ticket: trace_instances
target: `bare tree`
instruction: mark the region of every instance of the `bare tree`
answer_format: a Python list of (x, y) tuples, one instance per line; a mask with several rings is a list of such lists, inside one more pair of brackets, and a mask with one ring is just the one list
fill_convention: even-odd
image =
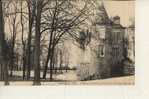
[(77, 34), (73, 31), (77, 31), (83, 23), (88, 17), (88, 13), (89, 9), (88, 7), (89, 1), (87, 0), (85, 0), (85, 3), (82, 8), (78, 8), (78, 6), (76, 6), (74, 1), (64, 0), (54, 0), (56, 1), (51, 1), (53, 2), (49, 4), (49, 9), (47, 11), (47, 15), (46, 13), (43, 17), (46, 21), (42, 23), (46, 25), (42, 31), (42, 32), (47, 31), (49, 31), (49, 41), (48, 50), (47, 59), (45, 65), (44, 73), (43, 74), (43, 78), (46, 78), (46, 74), (48, 65), (49, 62), (50, 66), (50, 78), (52, 81), (52, 65), (55, 48), (57, 44), (61, 41), (65, 39), (66, 35), (68, 35), (68, 34), (72, 36), (72, 35), (74, 36)]
[(25, 31), (24, 27), (25, 29), (24, 23), (25, 19), (24, 21), (23, 7), (23, 3), (24, 5), (23, 1), (20, 1), (20, 17), (21, 31), (21, 35), (22, 49), (22, 59), (23, 73), (23, 81), (25, 79), (26, 73), (26, 40), (24, 40), (24, 35), (25, 37), (24, 31)]
[(43, 10), (45, 6), (49, 1), (50, 0), (33, 0), (35, 8), (36, 8), (35, 11), (36, 9), (35, 18), (35, 39), (34, 43), (35, 49), (34, 58), (35, 56), (34, 62), (34, 66), (35, 64), (34, 69), (34, 77), (35, 75), (34, 80), (34, 85), (40, 85), (40, 57), (41, 53), (40, 55), (41, 51), (40, 46), (41, 32), (41, 18)]
[(35, 10), (36, 4), (35, 6), (35, 1), (31, 0), (26, 0), (27, 4), (28, 12), (28, 18), (29, 18), (28, 22), (29, 20), (28, 25), (28, 31), (27, 46), (27, 79), (31, 78), (30, 77), (31, 67), (31, 47), (32, 35), (32, 31), (35, 18), (35, 14), (36, 8)]
[(8, 47), (7, 49), (7, 44), (5, 38), (4, 24), (3, 11), (3, 5), (2, 0), (0, 0), (0, 60), (1, 70), (1, 74), (2, 80), (6, 81), (5, 82), (5, 85), (9, 85), (8, 78), (8, 66), (7, 61), (8, 55), (7, 51)]
[[(7, 16), (9, 21), (8, 20), (9, 24), (9, 30), (11, 31), (9, 31), (11, 35), (10, 36), (9, 42), (10, 44), (9, 43), (10, 49), (10, 67), (11, 71), (10, 76), (14, 75), (13, 74), (13, 71), (15, 63), (16, 56), (15, 58), (16, 54), (15, 56), (16, 52), (15, 47), (16, 44), (17, 30), (19, 27), (19, 21), (17, 20), (18, 16), (18, 14), (14, 12), (17, 12), (18, 10), (18, 1), (16, 0), (10, 3), (12, 4), (9, 4), (9, 10), (7, 7), (7, 10), (12, 11), (15, 13), (13, 15), (9, 14), (11, 15), (8, 14)], [(10, 10), (10, 8), (13, 8), (13, 10)], [(7, 13), (9, 13), (8, 11)]]
[[(20, 0), (10, 1), (12, 2), (8, 2), (13, 6), (11, 10), (7, 13), (7, 17), (8, 15), (10, 20), (8, 23), (10, 26), (10, 33), (12, 34), (10, 37), (10, 54), (11, 72), (11, 76), (14, 69), (15, 59), (15, 54), (17, 50), (14, 48), (22, 47), (22, 51), (17, 53), (21, 53), (22, 61), (24, 61), (20, 64), (23, 65), (23, 79), (31, 80), (30, 79), (31, 71), (33, 65), (34, 71), (34, 85), (40, 85), (40, 77), (41, 63), (43, 60), (41, 59), (42, 55), (43, 48), (42, 45), (42, 40), (43, 34), (48, 33), (48, 34), (45, 39), (48, 40), (48, 45), (47, 43), (45, 44), (48, 50), (44, 57), (44, 64), (43, 78), (46, 79), (46, 76), (48, 68), (48, 63), (50, 66), (50, 78), (52, 81), (53, 77), (53, 70), (58, 60), (58, 51), (56, 51), (57, 48), (59, 43), (61, 43), (69, 38), (75, 39), (77, 41), (84, 46), (84, 41), (82, 40), (85, 40), (89, 41), (87, 37), (89, 32), (87, 30), (87, 34), (85, 34), (84, 38), (80, 38), (80, 32), (85, 25), (86, 24), (86, 20), (89, 18), (90, 14), (90, 4), (92, 0), (79, 0), (84, 3), (81, 4), (83, 5), (79, 5), (77, 1), (73, 0)], [(4, 21), (3, 16), (2, 3), (1, 1), (0, 26), (0, 32), (2, 36), (0, 36), (0, 41), (1, 39), (0, 46), (0, 56), (1, 56), (0, 60), (1, 64), (2, 64), (7, 63), (6, 60), (8, 55), (3, 53), (8, 46), (5, 40)], [(66, 65), (70, 64), (68, 60), (67, 62), (62, 59), (64, 55), (61, 55), (61, 67), (64, 62), (65, 62), (65, 66)], [(5, 70), (5, 79), (6, 81), (8, 69), (6, 65), (6, 64), (5, 65), (5, 69), (3, 69), (4, 65), (2, 67), (2, 71)], [(18, 33), (21, 33), (21, 39), (17, 40), (17, 29), (21, 29)], [(21, 44), (16, 46), (16, 42), (21, 42), (19, 43)], [(34, 50), (33, 52), (32, 50), (32, 45)], [(32, 58), (34, 62), (32, 65)], [(20, 3), (19, 7), (18, 8), (18, 3)], [(67, 61), (67, 59), (69, 57), (65, 57)], [(1, 71), (2, 75), (4, 74)], [(63, 54), (63, 52), (60, 53)]]

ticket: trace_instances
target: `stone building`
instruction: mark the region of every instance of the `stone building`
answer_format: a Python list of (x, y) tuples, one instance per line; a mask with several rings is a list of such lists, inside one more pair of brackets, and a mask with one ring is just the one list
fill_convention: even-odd
[(127, 56), (134, 64), (135, 60), (135, 26), (134, 25), (130, 25), (130, 26), (126, 28), (125, 36), (128, 42), (127, 47), (127, 52), (128, 50), (127, 54), (128, 52)]
[(112, 62), (111, 69), (111, 73), (114, 77), (115, 76), (123, 75), (123, 68), (124, 68), (122, 63), (125, 57), (124, 56), (124, 41), (125, 29), (120, 23), (120, 18), (119, 16), (115, 16), (112, 20), (111, 27), (111, 33), (108, 35), (112, 35), (110, 36), (111, 42), (110, 40), (111, 45), (110, 43), (111, 49), (111, 57), (112, 55), (111, 62)]
[(126, 28), (125, 33), (125, 39), (127, 42), (127, 44), (125, 46), (126, 51), (127, 55), (126, 53), (126, 59), (128, 60), (125, 60), (124, 65), (125, 65), (124, 68), (124, 74), (127, 75), (134, 74), (135, 72), (135, 26), (134, 25), (130, 25), (130, 26)]
[[(92, 11), (89, 19), (85, 21), (86, 23), (84, 27), (83, 25), (80, 31), (76, 31), (78, 35), (79, 40), (76, 40), (71, 37), (68, 36), (66, 40), (64, 40), (62, 45), (58, 45), (60, 52), (58, 52), (57, 61), (58, 61), (57, 66), (60, 66), (60, 63), (63, 66), (68, 66), (71, 68), (75, 67), (77, 70), (77, 74), (79, 78), (80, 76), (80, 80), (99, 79), (113, 76), (121, 75), (123, 72), (123, 67), (122, 62), (124, 59), (124, 44), (123, 40), (124, 40), (125, 29), (120, 23), (120, 17), (118, 16), (113, 17), (113, 19), (110, 19), (102, 1), (98, 0), (98, 1), (94, 7), (89, 9)], [(82, 2), (78, 0), (80, 3), (76, 3), (80, 6)], [(63, 59), (60, 59), (61, 54), (63, 54)], [(61, 63), (60, 60), (64, 61)]]
[(115, 75), (113, 76), (121, 75), (123, 71), (123, 67), (122, 62), (124, 59), (123, 55), (124, 51), (124, 44), (123, 40), (124, 40), (125, 29), (120, 23), (120, 17), (118, 16), (114, 17), (112, 20), (110, 19), (102, 1), (100, 1), (95, 7), (93, 13), (94, 13), (92, 17), (91, 18), (93, 19), (89, 26), (88, 27), (90, 28), (84, 29), (82, 27), (82, 31), (80, 31), (80, 42), (75, 42), (71, 40), (64, 42), (67, 47), (70, 54), (69, 60), (70, 66), (75, 66), (77, 69), (78, 76), (79, 76), (81, 80), (90, 79), (97, 79), (109, 77)]

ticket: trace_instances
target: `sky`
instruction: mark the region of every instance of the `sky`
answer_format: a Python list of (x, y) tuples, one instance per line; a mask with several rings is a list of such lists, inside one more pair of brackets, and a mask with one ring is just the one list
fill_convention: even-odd
[[(105, 7), (110, 18), (111, 17), (115, 16), (117, 15), (121, 17), (121, 24), (126, 27), (130, 25), (131, 24), (130, 19), (130, 18), (134, 18), (135, 14), (135, 1), (131, 0), (122, 0), (124, 1), (116, 0), (103, 0), (104, 2)], [(8, 29), (5, 30), (9, 30), (8, 24), (7, 27)]]
[(130, 19), (133, 18), (135, 18), (135, 1), (131, 0), (133, 1), (128, 0), (126, 1), (127, 0), (123, 1), (125, 0), (121, 1), (116, 1), (106, 0), (104, 1), (105, 7), (110, 18), (111, 17), (116, 16), (116, 15), (120, 16), (121, 20), (121, 24), (126, 27), (130, 25), (131, 23)]

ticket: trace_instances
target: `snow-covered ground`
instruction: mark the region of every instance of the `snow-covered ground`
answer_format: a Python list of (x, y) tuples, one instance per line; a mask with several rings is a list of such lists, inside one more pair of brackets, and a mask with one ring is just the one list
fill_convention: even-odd
[(63, 84), (68, 85), (134, 85), (135, 83), (135, 77), (133, 76), (126, 76), (124, 77), (119, 77), (104, 79), (95, 80), (85, 81), (75, 81), (61, 82), (45, 82), (41, 84), (45, 85), (65, 85)]
[(57, 75), (55, 78), (56, 80), (69, 81), (78, 81), (79, 79), (79, 78), (76, 73), (75, 71), (68, 71), (70, 72), (66, 72), (62, 74)]
[[(75, 70), (68, 70), (67, 73), (64, 69), (63, 72), (64, 73), (54, 74), (53, 73), (53, 78), (54, 80), (58, 80), (67, 81), (65, 80), (70, 81), (74, 81), (79, 80), (79, 76), (78, 78), (77, 74)], [(13, 76), (16, 76), (23, 77), (23, 71), (13, 71)], [(34, 71), (31, 71), (30, 77), (32, 77), (33, 79), (34, 75)], [(50, 78), (50, 74), (48, 71), (46, 77), (48, 79)], [(40, 76), (42, 79), (43, 73), (43, 71), (40, 72)]]
[[(41, 82), (41, 85), (46, 86), (51, 85), (49, 86), (54, 85), (134, 85), (135, 83), (135, 77), (133, 76), (126, 76), (124, 77), (109, 78), (107, 79), (94, 80), (86, 81), (81, 81), (73, 80), (73, 82), (71, 77), (68, 78), (72, 81), (53, 82)], [(13, 81), (15, 82), (10, 82), (10, 85), (13, 86), (23, 86), (25, 85), (30, 86), (34, 83), (31, 81)], [(4, 84), (4, 82), (0, 82), (0, 86), (3, 86)], [(64, 76), (59, 76), (62, 77), (63, 79), (67, 78)]]
[[(47, 81), (41, 82), (41, 85), (134, 85), (135, 79), (135, 77), (133, 76), (116, 77), (112, 78), (102, 79), (97, 80), (83, 81), (79, 81), (80, 78), (77, 75), (76, 71), (71, 71), (73, 70), (66, 72), (65, 72), (62, 74), (53, 75), (55, 76), (53, 77), (55, 81), (49, 82), (51, 81)], [(10, 81), (10, 85), (12, 86), (16, 86), (16, 85), (20, 86), (27, 85), (33, 85), (33, 81)], [(22, 72), (14, 72), (13, 75), (22, 76)], [(3, 86), (4, 84), (4, 82), (0, 82), (0, 86)], [(31, 76), (33, 77), (34, 76), (33, 74), (35, 73), (31, 72)], [(47, 77), (48, 79), (50, 76), (48, 72)], [(42, 71), (41, 74), (42, 76)]]

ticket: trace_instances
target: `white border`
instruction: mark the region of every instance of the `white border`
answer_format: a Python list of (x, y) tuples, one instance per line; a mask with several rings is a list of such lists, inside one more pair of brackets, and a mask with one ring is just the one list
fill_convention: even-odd
[(40, 87), (18, 87), (20, 86), (14, 87), (11, 86), (7, 87), (0, 87), (0, 99), (79, 99), (77, 98), (84, 99), (147, 99), (149, 96), (148, 91), (149, 93), (149, 76), (148, 78), (149, 72), (149, 64), (148, 66), (149, 60), (149, 12), (149, 0), (137, 0), (136, 5), (136, 85), (134, 86), (109, 86), (98, 85), (100, 86), (58, 86)]

